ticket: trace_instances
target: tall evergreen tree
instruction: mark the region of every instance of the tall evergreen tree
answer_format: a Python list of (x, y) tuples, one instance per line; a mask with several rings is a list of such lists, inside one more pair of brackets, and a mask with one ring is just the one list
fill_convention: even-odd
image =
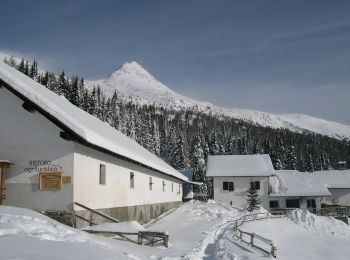
[(192, 159), (193, 177), (194, 181), (200, 182), (204, 182), (205, 178), (205, 163), (204, 152), (202, 146), (201, 138), (197, 135), (196, 135), (193, 142), (192, 147)]

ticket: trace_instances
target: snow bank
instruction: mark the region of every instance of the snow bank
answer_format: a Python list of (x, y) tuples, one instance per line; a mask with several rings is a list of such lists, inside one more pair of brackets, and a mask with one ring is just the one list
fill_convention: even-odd
[(27, 209), (3, 206), (0, 206), (0, 259), (50, 260), (79, 260), (77, 259), (92, 260), (101, 259), (105, 260), (124, 259), (143, 259), (143, 254), (136, 250), (131, 249), (129, 244), (123, 247), (114, 240), (96, 236), (87, 233), (61, 224), (41, 214)]
[(302, 210), (298, 209), (292, 211), (287, 214), (287, 216), (290, 220), (308, 230), (316, 233), (321, 236), (347, 237), (350, 237), (350, 226), (345, 223), (332, 217), (318, 216), (312, 214), (307, 210)]
[(11, 207), (1, 206), (0, 209), (0, 237), (11, 235), (15, 235), (28, 236), (37, 238), (41, 240), (58, 241), (63, 241), (85, 243), (95, 243), (96, 241), (92, 240), (89, 235), (85, 233), (61, 224), (53, 220), (38, 213), (34, 212), (30, 210)]

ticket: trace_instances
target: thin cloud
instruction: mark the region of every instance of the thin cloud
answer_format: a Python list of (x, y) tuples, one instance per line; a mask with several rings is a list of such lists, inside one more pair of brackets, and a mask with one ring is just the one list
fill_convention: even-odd
[(331, 31), (348, 27), (350, 27), (350, 20), (344, 20), (321, 25), (319, 26), (311, 27), (295, 30), (285, 32), (277, 34), (262, 40), (260, 43), (249, 47), (241, 48), (231, 48), (219, 50), (207, 53), (202, 56), (206, 57), (217, 57), (224, 56), (232, 54), (237, 54), (255, 52), (262, 51), (268, 49), (274, 42), (281, 41), (292, 38), (296, 38), (324, 32)]

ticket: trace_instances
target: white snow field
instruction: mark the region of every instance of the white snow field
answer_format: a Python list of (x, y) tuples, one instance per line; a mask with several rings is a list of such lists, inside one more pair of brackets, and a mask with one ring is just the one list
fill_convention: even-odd
[(277, 253), (278, 259), (291, 260), (301, 259), (316, 260), (327, 260), (331, 259), (342, 260), (346, 260), (350, 259), (350, 227), (344, 223), (331, 217), (326, 217), (316, 216), (306, 211), (296, 210), (286, 218), (261, 220), (244, 224), (242, 230), (259, 234), (272, 239), (277, 247)]
[(222, 108), (209, 103), (196, 100), (182, 95), (175, 92), (158, 80), (139, 64), (134, 61), (129, 63), (125, 63), (107, 78), (93, 81), (85, 81), (88, 88), (92, 89), (93, 86), (100, 86), (103, 92), (110, 97), (116, 91), (118, 95), (127, 101), (131, 101), (140, 104), (153, 104), (163, 107), (172, 109), (189, 108), (209, 113), (217, 114), (218, 116), (223, 115), (242, 120), (266, 127), (279, 128), (286, 128), (295, 132), (303, 132), (308, 131), (341, 139), (346, 138), (350, 138), (350, 126), (302, 114), (273, 114), (249, 109), (231, 108)]
[[(247, 212), (242, 210), (212, 202), (207, 203), (191, 201), (187, 203), (149, 225), (145, 225), (147, 230), (168, 231), (170, 238), (170, 248), (160, 247), (142, 246), (125, 241), (92, 235), (63, 225), (31, 210), (19, 208), (0, 206), (0, 259), (105, 259), (238, 259), (274, 259), (243, 244), (234, 238), (232, 231), (228, 224)], [(342, 222), (329, 217), (318, 217), (304, 211), (296, 211), (287, 218), (260, 220), (244, 224), (241, 229), (258, 234), (268, 239), (272, 239), (277, 246), (277, 259), (293, 260), (298, 259), (324, 260), (329, 259), (347, 259), (350, 254), (350, 228)], [(128, 222), (124, 225), (119, 223), (118, 229), (128, 227), (141, 229), (136, 222)]]

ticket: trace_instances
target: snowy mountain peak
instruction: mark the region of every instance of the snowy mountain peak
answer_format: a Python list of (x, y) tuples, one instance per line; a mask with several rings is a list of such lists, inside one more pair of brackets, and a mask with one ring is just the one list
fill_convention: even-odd
[(135, 77), (146, 80), (150, 80), (157, 81), (144, 67), (135, 61), (131, 61), (133, 62), (128, 62), (123, 64), (106, 79), (106, 81), (113, 81), (117, 80), (121, 77), (126, 76), (131, 77)]
[(221, 108), (212, 104), (195, 100), (177, 93), (173, 91), (154, 77), (144, 68), (138, 62), (133, 61), (128, 63), (124, 63), (119, 69), (112, 73), (108, 78), (95, 81), (86, 81), (86, 86), (91, 89), (95, 86), (99, 85), (106, 95), (111, 97), (115, 91), (126, 101), (130, 101), (141, 105), (148, 104), (153, 104), (170, 109), (192, 109), (212, 114), (223, 115), (266, 127), (279, 128), (286, 128), (295, 132), (313, 132), (341, 139), (345, 138), (350, 140), (350, 126), (345, 125), (305, 115), (290, 114), (286, 115), (280, 115), (245, 109)]

